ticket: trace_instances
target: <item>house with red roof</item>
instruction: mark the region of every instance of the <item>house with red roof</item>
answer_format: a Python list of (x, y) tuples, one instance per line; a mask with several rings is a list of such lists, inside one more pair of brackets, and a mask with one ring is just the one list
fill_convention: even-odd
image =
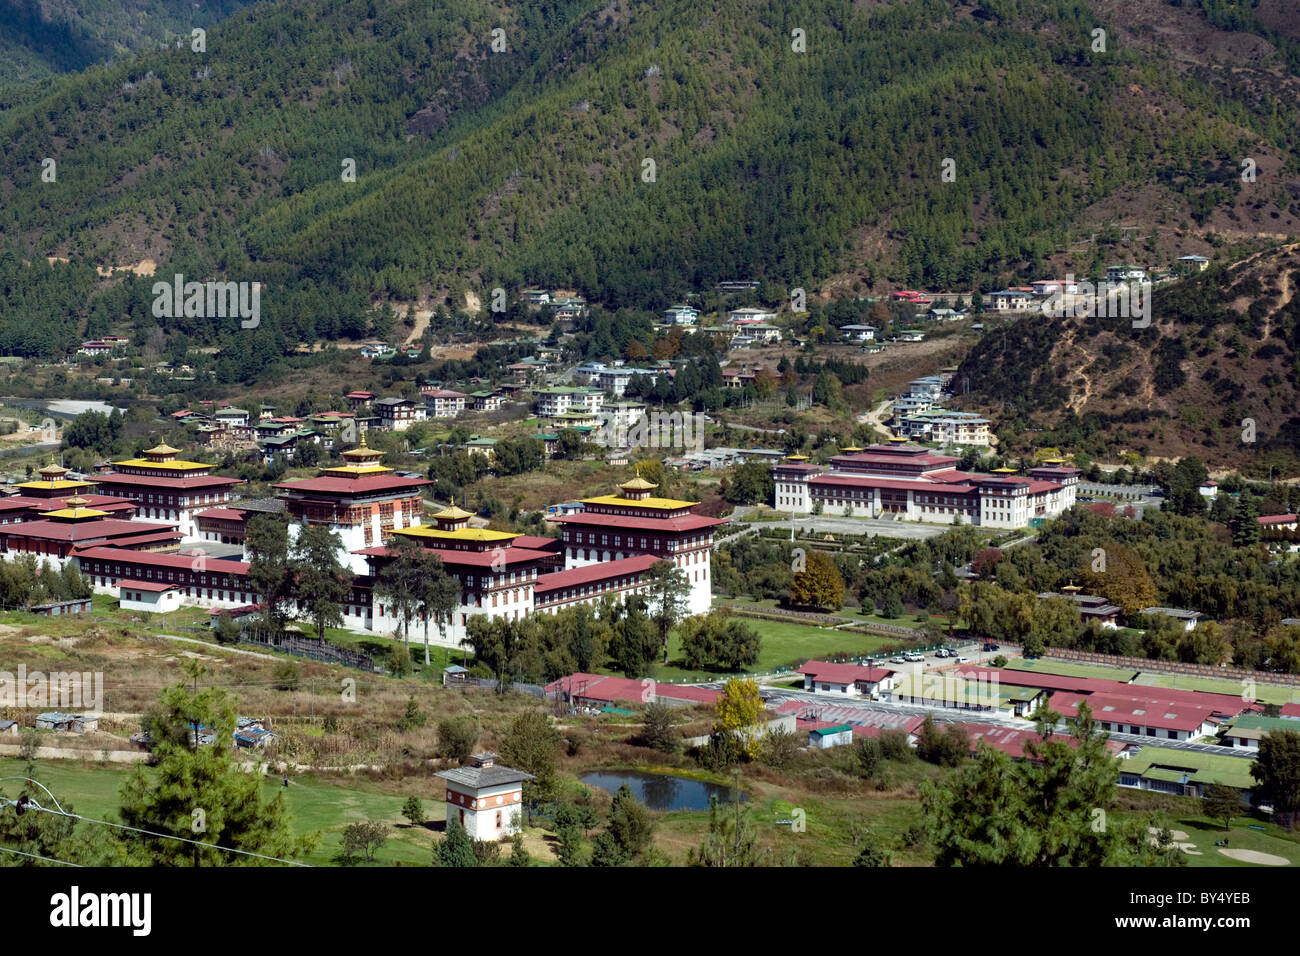
[(657, 682), (649, 679), (641, 680), (578, 672), (547, 684), (544, 689), (547, 694), (559, 695), (561, 702), (580, 707), (624, 706), (628, 704), (642, 705), (658, 701), (673, 706), (695, 706), (701, 704), (713, 705), (721, 695), (721, 691), (705, 688)]
[(1213, 704), (1182, 700), (1176, 701), (1153, 695), (1098, 693), (1087, 695), (1062, 692), (1052, 695), (1052, 708), (1067, 718), (1077, 716), (1079, 705), (1086, 703), (1093, 719), (1097, 721), (1103, 730), (1168, 740), (1189, 740), (1215, 733), (1220, 723), (1213, 719), (1216, 710)]
[(818, 661), (809, 661), (799, 667), (797, 672), (804, 676), (804, 689), (819, 694), (827, 694), (843, 697), (867, 696), (876, 699), (894, 689), (895, 679), (893, 672), (886, 669), (859, 665)]

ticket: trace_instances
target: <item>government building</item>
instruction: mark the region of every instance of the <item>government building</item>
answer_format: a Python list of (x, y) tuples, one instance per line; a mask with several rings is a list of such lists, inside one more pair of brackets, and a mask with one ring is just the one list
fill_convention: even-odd
[(775, 509), (799, 515), (819, 514), (877, 518), (883, 517), (946, 524), (958, 523), (999, 528), (1017, 528), (1029, 525), (1034, 518), (1054, 518), (1074, 505), (1080, 470), (1053, 459), (1021, 476), (1007, 469), (993, 475), (958, 471), (955, 466), (959, 460), (904, 441), (848, 450), (830, 459), (829, 465), (810, 465), (804, 456), (794, 455), (773, 466)]

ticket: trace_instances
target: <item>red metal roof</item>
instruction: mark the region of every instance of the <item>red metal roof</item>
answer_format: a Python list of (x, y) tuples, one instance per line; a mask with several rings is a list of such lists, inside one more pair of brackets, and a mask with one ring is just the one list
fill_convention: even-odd
[(656, 697), (698, 703), (713, 704), (721, 695), (721, 691), (704, 688), (607, 676), (580, 672), (547, 684), (545, 690), (549, 692), (564, 691), (577, 698), (611, 702), (624, 702), (641, 703)]
[(221, 507), (215, 507), (196, 513), (195, 517), (202, 518), (210, 518), (240, 521), (244, 520), (245, 513), (239, 510)]
[(116, 538), (143, 538), (161, 534), (163, 539), (184, 537), (171, 525), (138, 522), (124, 519), (102, 518), (77, 522), (58, 521), (51, 519), (45, 519), (0, 526), (0, 535), (11, 540), (24, 537), (45, 540), (70, 542)]
[(222, 487), (243, 483), (242, 479), (220, 477), (211, 475), (180, 478), (159, 477), (111, 472), (96, 476), (94, 480), (101, 484), (120, 484), (130, 486), (156, 487), (181, 490)]
[(1279, 712), (1280, 716), (1287, 717), (1300, 717), (1300, 703), (1288, 703), (1281, 706)]
[(890, 676), (892, 672), (882, 668), (872, 668), (859, 665), (818, 661), (808, 661), (799, 668), (797, 672), (806, 675), (812, 675), (814, 680), (845, 684), (861, 681), (876, 683)]
[[(1025, 757), (1024, 745), (1030, 740), (1041, 741), (1041, 736), (1037, 731), (980, 723), (960, 723), (970, 738), (972, 752), (982, 742), (1009, 755), (1015, 759), (1021, 759)], [(1065, 742), (1074, 749), (1079, 744), (1067, 735), (1058, 732), (1052, 736), (1051, 740)], [(1106, 749), (1114, 754), (1124, 749), (1126, 745), (1120, 741), (1106, 740)]]
[(643, 573), (661, 558), (651, 555), (644, 555), (606, 562), (594, 564), (538, 576), (534, 589), (535, 595), (569, 587), (578, 586), (626, 575)]
[(563, 542), (558, 539), (544, 536), (520, 535), (511, 540), (511, 546), (540, 550), (553, 550), (558, 551), (562, 549)]
[(1086, 702), (1094, 720), (1178, 731), (1195, 731), (1208, 721), (1215, 708), (1213, 704), (1196, 704), (1184, 701), (1177, 702), (1159, 698), (1126, 695), (1057, 693), (1052, 696), (1051, 707), (1067, 718), (1077, 715), (1079, 705)]
[(1278, 515), (1261, 516), (1257, 518), (1258, 523), (1265, 525), (1296, 523), (1298, 519), (1296, 514), (1282, 514)]
[[(80, 561), (91, 560), (110, 561), (159, 568), (198, 570), (195, 566), (197, 559), (195, 555), (166, 554), (138, 551), (125, 548), (109, 546), (88, 547), (78, 552), (77, 556)], [(245, 562), (211, 558), (204, 563), (203, 571), (241, 576), (247, 575), (249, 564)]]
[(272, 487), (296, 491), (303, 491), (344, 496), (386, 491), (411, 490), (433, 483), (426, 479), (410, 479), (388, 474), (365, 475), (354, 478), (330, 477), (320, 477), (296, 481), (275, 483)]
[(635, 529), (640, 530), (678, 532), (704, 529), (727, 523), (725, 519), (720, 519), (691, 514), (670, 518), (643, 518), (624, 515), (602, 514), (586, 511), (567, 516), (558, 517), (553, 520), (559, 523), (568, 523), (584, 526)]
[(117, 582), (119, 588), (124, 588), (149, 591), (154, 592), (162, 592), (175, 589), (180, 589), (181, 585), (172, 583), (154, 582), (129, 579), (122, 579)]

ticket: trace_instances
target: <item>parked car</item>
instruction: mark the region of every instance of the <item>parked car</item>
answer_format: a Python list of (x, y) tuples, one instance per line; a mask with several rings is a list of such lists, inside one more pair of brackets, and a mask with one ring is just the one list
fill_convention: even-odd
[(937, 658), (947, 658), (953, 656), (953, 652), (952, 652), (945, 648), (941, 648), (934, 653)]
[(923, 655), (915, 653), (911, 653), (906, 655), (905, 656), (905, 662), (912, 663), (924, 662), (925, 659)]
[(1000, 646), (996, 643), (992, 642), (988, 642), (983, 645), (982, 650), (987, 652), (990, 651), (996, 651), (1000, 650)]
[(960, 664), (963, 663), (968, 663), (970, 659), (964, 656), (956, 656), (956, 663)]
[(891, 658), (890, 663), (901, 664), (908, 662), (906, 658), (902, 656)]

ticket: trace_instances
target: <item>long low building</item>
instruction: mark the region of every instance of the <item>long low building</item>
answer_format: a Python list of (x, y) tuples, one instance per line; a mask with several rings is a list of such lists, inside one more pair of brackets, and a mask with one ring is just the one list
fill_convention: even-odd
[(810, 515), (815, 509), (827, 514), (875, 518), (883, 516), (950, 524), (960, 521), (973, 525), (1012, 528), (1027, 526), (1033, 519), (1055, 517), (1074, 505), (1080, 470), (1053, 462), (1031, 469), (1029, 475), (968, 473), (956, 469), (957, 458), (936, 453), (924, 447), (899, 441), (891, 444), (871, 446), (858, 453), (834, 456), (828, 466), (809, 464), (799, 455), (773, 466), (775, 509)]

